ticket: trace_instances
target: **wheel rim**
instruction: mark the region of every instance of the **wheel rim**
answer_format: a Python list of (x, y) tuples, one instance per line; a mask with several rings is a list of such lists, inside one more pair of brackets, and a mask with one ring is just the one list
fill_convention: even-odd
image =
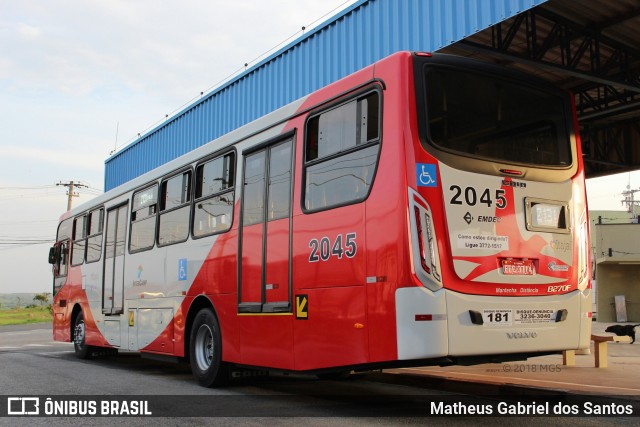
[(81, 348), (84, 346), (85, 334), (85, 324), (83, 320), (82, 320), (75, 326), (74, 335), (74, 343), (76, 347)]
[(205, 371), (209, 369), (213, 361), (214, 348), (213, 337), (213, 333), (211, 329), (208, 325), (201, 325), (197, 332), (195, 344), (195, 353), (197, 365), (200, 370)]

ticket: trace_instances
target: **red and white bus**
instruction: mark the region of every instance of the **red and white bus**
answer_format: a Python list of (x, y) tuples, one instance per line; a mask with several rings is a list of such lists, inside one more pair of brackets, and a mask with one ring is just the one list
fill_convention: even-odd
[(512, 360), (589, 346), (591, 317), (589, 241), (583, 165), (575, 111), (570, 94), (532, 77), (473, 60), (434, 54), (400, 52), (382, 60), (147, 173), (63, 215), (50, 257), (54, 272), (53, 338), (74, 343), (78, 357), (88, 357), (97, 347), (119, 349), (189, 361), (196, 380), (205, 387), (223, 383), (231, 366), (326, 374), (395, 366), (464, 364)]

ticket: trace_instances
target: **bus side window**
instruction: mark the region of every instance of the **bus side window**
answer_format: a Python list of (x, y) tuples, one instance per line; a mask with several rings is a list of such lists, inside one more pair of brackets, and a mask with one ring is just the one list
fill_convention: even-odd
[(100, 208), (91, 212), (89, 215), (88, 234), (86, 254), (86, 262), (89, 263), (97, 261), (101, 258), (102, 246), (103, 218), (104, 220), (104, 209)]
[(56, 276), (60, 277), (67, 276), (68, 266), (69, 241), (59, 242), (59, 253), (58, 262), (55, 266), (56, 270)]
[(130, 252), (136, 252), (151, 249), (154, 245), (155, 240), (157, 201), (158, 186), (156, 184), (133, 194), (133, 200), (131, 222), (129, 248)]
[(162, 182), (161, 186), (160, 209), (158, 235), (158, 245), (161, 246), (186, 241), (188, 237), (189, 233), (190, 203), (191, 199), (191, 170), (178, 174)]
[(268, 198), (268, 203), (267, 220), (270, 221), (289, 217), (290, 213), (291, 199), (291, 184), (292, 140), (289, 139), (270, 148), (269, 163)]
[(263, 150), (251, 154), (245, 157), (243, 200), (243, 226), (247, 226), (264, 222), (264, 213), (266, 191), (265, 190), (266, 152), (267, 151)]
[(224, 232), (230, 229), (233, 218), (235, 170), (235, 153), (231, 152), (196, 166), (194, 215), (193, 216), (192, 233), (195, 239), (217, 233)]
[[(59, 224), (55, 247), (54, 248), (56, 261), (53, 267), (55, 277), (63, 277), (67, 275), (68, 265), (69, 243), (72, 236), (72, 229), (73, 223), (70, 217)], [(61, 284), (59, 284), (60, 288)]]
[(71, 259), (71, 266), (77, 266), (83, 264), (85, 256), (86, 244), (86, 215), (82, 216), (74, 219), (73, 232), (72, 254)]
[(379, 127), (380, 121), (379, 92), (372, 92), (364, 96), (341, 105), (311, 118), (307, 124), (305, 183), (305, 209), (314, 211), (360, 202), (367, 197), (373, 178), (378, 156), (380, 137)]

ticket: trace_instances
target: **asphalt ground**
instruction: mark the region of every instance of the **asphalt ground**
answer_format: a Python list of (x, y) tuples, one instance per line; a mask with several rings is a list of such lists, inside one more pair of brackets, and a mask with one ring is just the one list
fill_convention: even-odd
[[(596, 368), (592, 341), (590, 354), (576, 354), (576, 366), (563, 366), (561, 354), (536, 357), (523, 361), (468, 366), (430, 367), (421, 367), (385, 370), (380, 380), (388, 381), (389, 374), (402, 377), (403, 381), (415, 380), (423, 384), (427, 382), (437, 389), (460, 393), (476, 393), (482, 395), (527, 394), (540, 395), (577, 394), (637, 397), (640, 401), (640, 327), (638, 327), (638, 341), (633, 344), (612, 342), (608, 343), (608, 368)], [(24, 346), (25, 348), (49, 345), (65, 345), (51, 341), (49, 325), (35, 325), (8, 326), (2, 327), (2, 332), (9, 333), (15, 341), (8, 346), (0, 342), (0, 350), (10, 350)], [(594, 322), (592, 326), (592, 334), (601, 336), (614, 335), (604, 332), (606, 328), (614, 323)], [(46, 344), (36, 344), (25, 341), (33, 338), (34, 332)]]

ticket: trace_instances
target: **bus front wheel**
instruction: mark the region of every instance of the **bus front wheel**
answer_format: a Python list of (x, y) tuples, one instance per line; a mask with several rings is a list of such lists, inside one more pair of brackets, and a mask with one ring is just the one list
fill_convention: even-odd
[(228, 381), (229, 375), (228, 366), (220, 360), (222, 355), (221, 346), (221, 337), (219, 324), (216, 317), (210, 309), (202, 309), (195, 316), (190, 336), (190, 350), (189, 354), (191, 369), (195, 378), (200, 385), (206, 387), (212, 387), (224, 385)]
[(86, 344), (86, 330), (83, 311), (80, 311), (76, 317), (74, 325), (73, 338), (74, 348), (76, 356), (81, 359), (89, 359), (92, 354), (92, 348)]

